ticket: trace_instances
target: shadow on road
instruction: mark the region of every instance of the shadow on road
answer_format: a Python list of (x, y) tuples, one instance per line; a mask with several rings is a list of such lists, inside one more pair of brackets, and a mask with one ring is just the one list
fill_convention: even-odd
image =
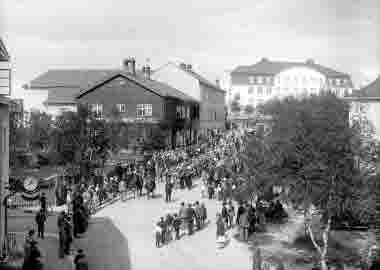
[(75, 244), (78, 248), (82, 248), (87, 254), (89, 263), (89, 269), (96, 270), (132, 270), (131, 262), (130, 251), (127, 239), (124, 236), (109, 218), (97, 217), (96, 218), (92, 218), (91, 223), (84, 238), (76, 239)]

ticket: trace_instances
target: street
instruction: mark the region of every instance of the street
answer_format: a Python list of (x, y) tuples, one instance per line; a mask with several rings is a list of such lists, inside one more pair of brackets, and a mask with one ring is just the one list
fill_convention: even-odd
[[(245, 270), (250, 268), (250, 253), (247, 245), (238, 242), (229, 235), (231, 240), (227, 246), (221, 250), (217, 250), (216, 245), (216, 231), (215, 218), (217, 210), (221, 208), (220, 203), (214, 200), (200, 199), (200, 187), (196, 186), (191, 191), (185, 190), (176, 190), (173, 196), (175, 202), (165, 203), (163, 197), (147, 200), (145, 197), (124, 202), (119, 201), (96, 214), (96, 217), (106, 217), (110, 218), (128, 242), (129, 252), (132, 269), (146, 270), (155, 269), (171, 269), (175, 270), (200, 269), (216, 269), (221, 270), (228, 269)], [(179, 240), (170, 242), (166, 245), (160, 248), (155, 248), (154, 235), (154, 225), (160, 217), (165, 215), (169, 211), (172, 213), (177, 212), (182, 201), (186, 203), (198, 201), (205, 203), (208, 213), (208, 218), (210, 221), (205, 228), (191, 236), (184, 236)], [(163, 185), (159, 184), (156, 197), (163, 195)], [(115, 247), (110, 246), (111, 249)]]

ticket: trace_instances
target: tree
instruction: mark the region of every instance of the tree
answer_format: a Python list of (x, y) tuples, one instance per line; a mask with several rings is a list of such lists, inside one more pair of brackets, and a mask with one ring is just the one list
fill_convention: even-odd
[(52, 136), (51, 151), (56, 153), (59, 163), (67, 165), (78, 165), (83, 175), (88, 174), (86, 169), (90, 161), (101, 160), (103, 164), (107, 156), (108, 151), (110, 147), (109, 140), (110, 142), (109, 134), (107, 131), (107, 126), (105, 121), (96, 119), (93, 114), (86, 105), (79, 104), (76, 112), (68, 111), (57, 117), (55, 123), (55, 127)]
[(240, 112), (241, 110), (240, 104), (238, 100), (233, 100), (230, 104), (230, 108), (232, 112)]
[(253, 138), (248, 140), (242, 158), (245, 164), (245, 173), (252, 176), (247, 185), (252, 189), (258, 189), (263, 192), (272, 185), (281, 185), (289, 190), (289, 200), (295, 207), (303, 210), (306, 216), (310, 216), (315, 208), (321, 211), (326, 219), (320, 220), (323, 224), (322, 243), (318, 242), (310, 222), (306, 224), (307, 232), (319, 255), (322, 269), (327, 270), (326, 256), (327, 256), (329, 234), (331, 227), (331, 221), (334, 216), (339, 216), (342, 211), (342, 206), (352, 200), (352, 188), (359, 173), (355, 166), (357, 131), (349, 126), (348, 119), (349, 107), (347, 103), (328, 93), (303, 99), (287, 98), (283, 100), (275, 100), (260, 107), (260, 111), (265, 115), (271, 116), (271, 132), (262, 138)]
[(10, 159), (10, 165), (11, 167), (16, 166), (16, 163), (18, 148), (25, 148), (27, 147), (29, 142), (28, 129), (24, 127), (21, 121), (22, 120), (17, 117), (17, 112), (10, 112), (9, 121), (9, 138), (10, 142), (9, 143), (10, 147), (9, 151)]
[(247, 104), (244, 109), (245, 113), (248, 114), (252, 114), (254, 111), (254, 107), (252, 105), (248, 104)]
[(33, 111), (32, 110), (30, 118), (30, 145), (32, 150), (43, 151), (47, 150), (49, 143), (50, 133), (51, 135), (53, 121), (51, 115), (49, 115), (45, 112)]

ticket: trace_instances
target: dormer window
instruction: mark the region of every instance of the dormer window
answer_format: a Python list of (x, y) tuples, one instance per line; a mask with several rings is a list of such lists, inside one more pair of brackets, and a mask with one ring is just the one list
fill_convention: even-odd
[(254, 84), (255, 82), (255, 77), (253, 76), (249, 76), (248, 78), (249, 84)]

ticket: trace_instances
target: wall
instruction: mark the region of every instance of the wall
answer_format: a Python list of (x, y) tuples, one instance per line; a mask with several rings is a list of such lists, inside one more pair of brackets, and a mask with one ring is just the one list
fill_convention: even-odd
[(103, 104), (103, 114), (106, 115), (110, 113), (117, 104), (126, 104), (126, 112), (121, 114), (122, 118), (137, 118), (136, 108), (137, 104), (152, 104), (152, 118), (164, 119), (164, 99), (155, 93), (142, 87), (131, 81), (123, 77), (120, 76), (88, 93), (80, 98), (79, 102), (91, 104)]
[[(200, 127), (204, 129), (204, 128), (208, 128), (212, 129), (217, 128), (224, 128), (225, 122), (225, 108), (224, 110), (225, 102), (225, 96), (222, 92), (218, 91), (213, 88), (203, 84), (200, 84), (200, 88), (202, 93), (202, 101), (200, 105)], [(215, 117), (215, 111), (216, 113), (216, 120)]]
[(156, 71), (151, 75), (154, 80), (160, 81), (169, 85), (179, 90), (193, 98), (198, 101), (202, 100), (201, 99), (201, 95), (198, 83), (198, 80), (197, 80), (187, 73), (179, 68), (174, 65), (176, 64), (169, 63)]
[(3, 200), (5, 193), (4, 186), (7, 185), (9, 176), (9, 108), (6, 101), (0, 96), (0, 133), (1, 131), (0, 140), (0, 195), (1, 193), (0, 200), (1, 201), (0, 208), (0, 243), (3, 244), (4, 234), (4, 215)]
[[(293, 67), (282, 71), (274, 76), (270, 75), (265, 76), (257, 74), (258, 75), (253, 75), (237, 73), (233, 73), (231, 78), (232, 86), (231, 94), (228, 99), (228, 102), (232, 101), (237, 93), (240, 95), (240, 103), (243, 107), (249, 104), (256, 106), (267, 101), (272, 98), (276, 97), (281, 98), (288, 96), (300, 96), (304, 95), (317, 94), (321, 91), (330, 90), (336, 91), (336, 93), (339, 97), (343, 97), (346, 88), (349, 94), (352, 92), (351, 82), (350, 82), (349, 78), (343, 78), (348, 80), (345, 85), (336, 86), (329, 83), (330, 79), (323, 74), (311, 68), (305, 67)], [(261, 83), (251, 81), (249, 77), (257, 77), (259, 76), (263, 79)]]

